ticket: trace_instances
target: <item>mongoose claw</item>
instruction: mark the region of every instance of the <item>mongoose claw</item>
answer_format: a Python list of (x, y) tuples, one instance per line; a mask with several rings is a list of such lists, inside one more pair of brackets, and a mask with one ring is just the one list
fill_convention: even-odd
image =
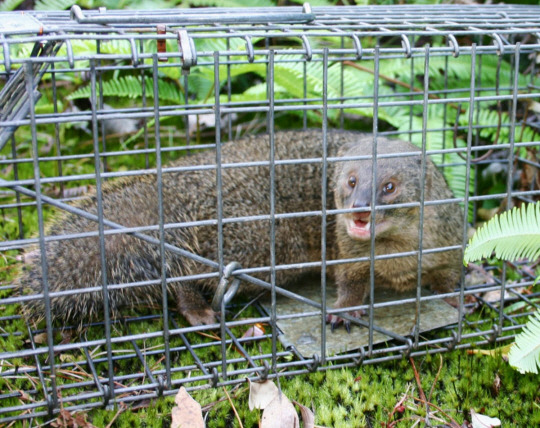
[[(339, 326), (339, 324), (343, 323), (345, 329), (349, 334), (351, 331), (351, 321), (344, 319), (338, 315), (334, 314), (328, 314), (326, 318), (326, 323), (330, 324), (330, 328), (332, 332)], [(365, 315), (365, 311), (361, 310), (356, 310), (348, 312), (349, 315), (356, 318), (360, 318)]]

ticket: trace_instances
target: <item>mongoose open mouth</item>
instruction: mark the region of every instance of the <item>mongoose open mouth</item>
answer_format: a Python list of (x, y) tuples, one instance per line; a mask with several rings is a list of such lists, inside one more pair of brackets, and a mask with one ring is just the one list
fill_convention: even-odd
[(351, 218), (348, 222), (347, 227), (349, 236), (355, 239), (366, 240), (370, 239), (371, 219), (371, 213), (367, 212), (368, 213), (353, 213)]
[[(347, 232), (351, 238), (364, 241), (370, 240), (371, 236), (372, 218), (371, 213), (353, 213), (351, 217), (347, 221)], [(391, 223), (378, 218), (379, 221), (375, 224), (375, 234), (376, 236), (387, 231), (391, 227)]]

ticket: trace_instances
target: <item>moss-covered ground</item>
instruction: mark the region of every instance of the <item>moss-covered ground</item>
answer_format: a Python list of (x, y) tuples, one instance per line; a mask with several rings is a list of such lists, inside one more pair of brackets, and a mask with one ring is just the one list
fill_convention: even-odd
[[(279, 376), (279, 384), (287, 397), (314, 410), (316, 426), (333, 427), (392, 427), (427, 426), (426, 418), (430, 420), (431, 426), (450, 426), (455, 421), (460, 427), (466, 421), (470, 421), (470, 410), (501, 419), (504, 427), (531, 427), (540, 425), (540, 377), (533, 374), (520, 374), (509, 366), (500, 355), (501, 345), (494, 346), (492, 355), (465, 349), (422, 356), (414, 359), (402, 358), (391, 361), (348, 368), (332, 369), (331, 365), (314, 373), (292, 376), (283, 371)], [(110, 410), (99, 408), (54, 417), (22, 422), (10, 426), (74, 426), (74, 418), (96, 427), (170, 427), (174, 395), (162, 398), (121, 404)], [(231, 386), (190, 391), (192, 397), (202, 405), (207, 427), (240, 427), (258, 427), (261, 416), (261, 411), (248, 409), (249, 392), (247, 382)], [(144, 367), (134, 355), (131, 342), (123, 342), (112, 347), (114, 355), (126, 355), (126, 359), (115, 362), (115, 377), (144, 372)], [(35, 374), (0, 377), (1, 392), (28, 391), (39, 386), (39, 382)], [(188, 352), (172, 352), (173, 381), (201, 374), (193, 364), (193, 360)], [(151, 353), (153, 349), (163, 349), (161, 337), (136, 341), (137, 345), (146, 352), (145, 363), (152, 371), (164, 369), (162, 354)], [(68, 385), (91, 379), (88, 369), (76, 363), (57, 371), (59, 385)], [(9, 335), (0, 340), (1, 351), (11, 351), (29, 347), (25, 334), (18, 336)], [(162, 326), (160, 319), (138, 322), (128, 329), (131, 334), (160, 330)], [(271, 339), (263, 338), (252, 343), (246, 343), (246, 348), (253, 357), (258, 352), (267, 354), (271, 348)], [(210, 345), (196, 352), (203, 361), (220, 361), (220, 347)], [(91, 349), (98, 374), (107, 376), (105, 357), (105, 349), (101, 348)], [(186, 335), (192, 345), (214, 342), (219, 331), (208, 335), (193, 333)], [(75, 350), (57, 355), (57, 363), (70, 364), (85, 358)], [(2, 362), (2, 372), (16, 366), (27, 367), (33, 364), (29, 359), (13, 359)], [(2, 400), (2, 406), (18, 406), (33, 402), (29, 395)], [(100, 328), (86, 330), (85, 336), (88, 340), (99, 339)], [(227, 359), (239, 358), (239, 350), (231, 345), (227, 351)], [(145, 380), (125, 379), (123, 386), (143, 385)], [(72, 396), (93, 388), (66, 389), (66, 395)], [(178, 337), (172, 337), (171, 348), (180, 347), (184, 342)], [(21, 319), (14, 321), (11, 328), (24, 331)], [(240, 369), (247, 366), (243, 363), (229, 365), (228, 370)], [(201, 387), (208, 382), (195, 382), (187, 385)], [(246, 327), (236, 327), (235, 333), (238, 337)], [(112, 333), (118, 336), (123, 332), (115, 328)], [(195, 368), (186, 371), (176, 369), (191, 366)], [(54, 342), (59, 343), (63, 338), (58, 334)], [(245, 316), (254, 316), (249, 309)], [(10, 310), (17, 305), (7, 305)]]
[[(421, 394), (415, 378), (413, 365), (408, 359), (404, 359), (376, 365), (369, 365), (351, 369), (328, 370), (306, 375), (279, 378), (281, 387), (287, 397), (314, 409), (316, 425), (328, 427), (348, 427), (413, 426), (417, 420), (421, 421), (420, 426), (425, 426), (426, 407), (421, 400)], [(425, 395), (430, 403), (430, 419), (433, 426), (447, 426), (453, 420), (460, 424), (470, 419), (470, 409), (501, 419), (503, 427), (532, 427), (540, 425), (539, 379), (535, 374), (521, 375), (508, 366), (502, 359), (460, 351), (439, 355), (430, 355), (416, 359), (414, 363)], [(250, 411), (248, 407), (248, 387), (244, 384), (236, 387), (227, 388), (227, 395), (222, 388), (191, 392), (192, 396), (204, 407), (207, 427), (240, 427), (235, 411), (245, 427), (257, 427), (260, 419), (260, 411)], [(87, 413), (87, 421), (98, 427), (169, 427), (173, 397), (151, 401), (135, 410), (121, 407), (114, 410), (93, 410)], [(403, 407), (393, 410), (404, 398)]]

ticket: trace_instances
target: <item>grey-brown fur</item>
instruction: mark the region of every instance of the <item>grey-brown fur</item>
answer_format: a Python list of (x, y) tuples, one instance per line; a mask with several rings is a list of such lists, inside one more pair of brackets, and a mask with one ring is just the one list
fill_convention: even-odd
[[(163, 193), (165, 224), (216, 219), (216, 173), (213, 169), (163, 174)], [(98, 237), (48, 242), (46, 246), (50, 292), (102, 286), (101, 264)], [(127, 227), (158, 225), (158, 200), (155, 175), (146, 175), (107, 182), (103, 187), (104, 218)], [(159, 279), (161, 268), (160, 249), (126, 233), (105, 236), (108, 284), (114, 284)], [(224, 218), (270, 214), (270, 177), (268, 165), (237, 168), (222, 168)], [(276, 165), (275, 214), (321, 210), (322, 167), (320, 163)], [(321, 218), (316, 216), (276, 220), (276, 265), (321, 261)], [(265, 220), (223, 224), (224, 262), (238, 261), (244, 268), (268, 266), (270, 262), (270, 222)], [(103, 297), (101, 291), (87, 293), (79, 293), (51, 298), (51, 314), (57, 325), (80, 324), (95, 319), (103, 319)], [(169, 284), (169, 294), (177, 309), (193, 324), (214, 322), (214, 313), (200, 294), (201, 290), (213, 290), (219, 281), (215, 279), (193, 282), (175, 282)], [(276, 159), (320, 158), (322, 154), (322, 133), (316, 130), (281, 132), (275, 134)], [(217, 226), (183, 227), (166, 231), (165, 242), (217, 261)], [(269, 137), (258, 135), (222, 145), (222, 163), (227, 164), (240, 162), (269, 161)], [(356, 264), (341, 266), (337, 272), (339, 292), (338, 307), (361, 304), (366, 292), (366, 268)], [(161, 301), (161, 285), (138, 287), (124, 287), (109, 291), (112, 315), (117, 317), (122, 306), (133, 307)], [(442, 220), (451, 221), (451, 232), (457, 232), (461, 218), (456, 207), (426, 209), (425, 244), (446, 245), (456, 240), (443, 232), (440, 238), (435, 236)], [(25, 256), (27, 264), (19, 280), (26, 294), (42, 293), (42, 279), (39, 250), (33, 247)], [(72, 214), (61, 214), (48, 228), (48, 236), (95, 231), (98, 224)], [(211, 272), (209, 268), (186, 257), (180, 257), (166, 251), (167, 278)], [(348, 132), (329, 132), (328, 137), (328, 156), (336, 156), (340, 146), (360, 144), (360, 148), (370, 144), (371, 138), (363, 134)], [(350, 240), (338, 229), (340, 258), (366, 254), (368, 246)], [(215, 164), (215, 151), (209, 151), (180, 159), (175, 166), (210, 165)], [(31, 300), (23, 306), (26, 318), (36, 322), (44, 316), (44, 299)], [(427, 196), (446, 197), (450, 194), (441, 176), (430, 163), (428, 173), (434, 183), (441, 187), (440, 191), (426, 191)], [(306, 270), (279, 270), (276, 279), (278, 286), (290, 283)], [(435, 289), (446, 292), (456, 282), (454, 273), (461, 263), (456, 257), (456, 267), (447, 267), (452, 277)], [(405, 251), (396, 238), (390, 246), (377, 239), (377, 254), (389, 250)], [(91, 195), (76, 206), (97, 213), (95, 195)], [(243, 281), (241, 291), (250, 294), (259, 293), (261, 289)], [(415, 285), (408, 277), (402, 284), (385, 284), (401, 290)], [(334, 257), (333, 232), (328, 230), (328, 249), (330, 257)], [(377, 263), (376, 270), (387, 270), (395, 276), (397, 269)], [(439, 265), (446, 256), (434, 256), (432, 264)], [(445, 218), (440, 220), (430, 219), (430, 211)], [(270, 275), (262, 273), (255, 275), (268, 281)], [(332, 195), (328, 194), (328, 207), (332, 207)], [(409, 234), (418, 226), (412, 221)], [(382, 146), (388, 141), (381, 138), (378, 143)], [(157, 232), (144, 232), (157, 238)], [(329, 216), (330, 225), (335, 218)]]
[[(404, 141), (378, 138), (376, 170), (376, 205), (400, 204), (420, 201), (422, 185), (424, 185), (424, 201), (441, 200), (453, 197), (442, 175), (430, 160), (426, 159), (425, 181), (422, 180), (422, 155), (417, 147)], [(376, 209), (374, 223), (372, 214), (365, 212), (338, 214), (336, 229), (336, 239), (338, 250), (338, 258), (350, 258), (369, 257), (371, 248), (371, 226), (375, 223), (375, 254), (379, 255), (418, 251), (419, 244), (420, 207)], [(368, 210), (372, 203), (372, 159), (340, 162), (336, 165), (333, 178), (334, 195), (336, 207), (340, 209), (361, 208)], [(462, 244), (463, 212), (457, 203), (439, 205), (424, 205), (424, 213), (422, 246), (423, 250)], [(422, 285), (428, 285), (437, 293), (451, 292), (459, 282), (462, 256), (461, 249), (422, 255)], [(370, 292), (370, 261), (338, 265), (335, 274), (338, 296), (336, 308), (361, 305)], [(375, 286), (389, 288), (399, 292), (417, 288), (418, 256), (405, 256), (374, 261)], [(339, 156), (371, 156), (373, 148), (372, 138), (360, 138), (355, 144), (343, 146), (339, 152)], [(382, 155), (393, 153), (416, 153), (416, 155), (404, 157), (378, 157)], [(338, 316), (328, 318), (334, 324), (342, 320)], [(359, 311), (353, 311), (353, 315), (359, 316)], [(369, 221), (370, 227), (364, 228)]]
[[(214, 169), (168, 173), (163, 175), (163, 194), (165, 223), (216, 219), (216, 173)], [(98, 238), (73, 239), (47, 243), (48, 279), (50, 291), (71, 290), (102, 285), (101, 266)], [(147, 175), (112, 181), (103, 186), (104, 218), (128, 227), (158, 225), (158, 200), (155, 175)], [(108, 284), (119, 284), (160, 278), (161, 264), (159, 248), (124, 233), (105, 237)], [(268, 166), (247, 167), (222, 169), (224, 218), (270, 214), (270, 175)], [(276, 213), (321, 210), (321, 164), (276, 165)], [(268, 266), (270, 262), (270, 221), (260, 220), (248, 222), (224, 224), (224, 262), (238, 261), (244, 268)], [(320, 260), (320, 217), (311, 217), (276, 221), (276, 264)], [(51, 299), (52, 317), (63, 325), (81, 323), (91, 319), (103, 319), (103, 302), (102, 291), (90, 293), (79, 293)], [(214, 314), (200, 294), (200, 290), (216, 288), (218, 278), (194, 283), (176, 282), (169, 285), (169, 293), (177, 308), (193, 324), (214, 322)], [(216, 225), (167, 230), (165, 242), (217, 261), (217, 229)], [(322, 156), (321, 131), (275, 133), (276, 159), (318, 158)], [(222, 145), (222, 163), (269, 161), (269, 139), (267, 135), (257, 135)], [(120, 307), (142, 305), (161, 300), (161, 285), (125, 288), (110, 291), (111, 310), (116, 317)], [(28, 295), (42, 292), (42, 281), (39, 249), (33, 248), (25, 256), (27, 265), (19, 281)], [(98, 230), (97, 223), (71, 214), (63, 214), (48, 227), (49, 236)], [(212, 271), (207, 266), (167, 252), (168, 278)], [(215, 150), (179, 159), (174, 166), (215, 165)], [(23, 305), (27, 319), (34, 321), (44, 317), (44, 301), (40, 298)], [(332, 133), (329, 137), (329, 152), (335, 154), (339, 145), (356, 140), (358, 133)], [(277, 276), (278, 284), (286, 283), (297, 277), (301, 271), (280, 271)], [(92, 195), (77, 206), (96, 214), (96, 197)], [(241, 292), (259, 293), (261, 289), (243, 282)], [(259, 274), (260, 279), (268, 279), (269, 275)], [(155, 237), (157, 232), (146, 232)]]

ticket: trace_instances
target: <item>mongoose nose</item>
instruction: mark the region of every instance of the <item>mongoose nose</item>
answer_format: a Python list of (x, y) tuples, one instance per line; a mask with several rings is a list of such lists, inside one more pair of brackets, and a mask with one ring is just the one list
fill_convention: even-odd
[(356, 199), (353, 203), (352, 207), (350, 208), (369, 208), (371, 203), (363, 199)]

